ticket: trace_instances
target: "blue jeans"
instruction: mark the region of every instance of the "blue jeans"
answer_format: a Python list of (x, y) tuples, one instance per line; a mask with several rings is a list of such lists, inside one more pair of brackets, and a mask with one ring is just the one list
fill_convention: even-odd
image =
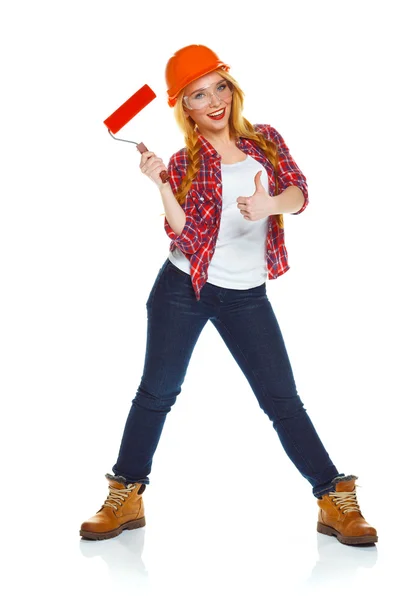
[(144, 371), (127, 419), (117, 461), (113, 468), (114, 474), (124, 476), (128, 482), (141, 482), (148, 484), (154, 455), (168, 414), (181, 391), (191, 356), (199, 336), (209, 320), (214, 325), (247, 379), (262, 409), (271, 421), (285, 451), (301, 474), (311, 484), (313, 494), (318, 497), (334, 489), (332, 479), (340, 475), (325, 449), (299, 397), (281, 331), (266, 292), (266, 284), (245, 290), (228, 289), (206, 282), (201, 291), (200, 301), (196, 299), (189, 275), (178, 268), (166, 259), (157, 276), (146, 303), (148, 323)]

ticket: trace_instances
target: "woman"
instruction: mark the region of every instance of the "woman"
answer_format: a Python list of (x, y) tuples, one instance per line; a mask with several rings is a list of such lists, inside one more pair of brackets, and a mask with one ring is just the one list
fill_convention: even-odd
[(355, 476), (339, 473), (324, 447), (299, 397), (281, 332), (266, 292), (266, 278), (275, 279), (289, 269), (284, 241), (283, 213), (300, 214), (309, 203), (306, 179), (291, 156), (282, 136), (270, 125), (251, 125), (242, 115), (244, 95), (225, 63), (208, 47), (191, 44), (172, 55), (166, 67), (169, 106), (174, 107), (176, 121), (185, 135), (186, 147), (171, 156), (168, 167), (169, 180), (164, 184), (159, 174), (167, 168), (153, 152), (142, 153), (140, 168), (159, 188), (165, 210), (164, 228), (171, 241), (169, 255), (161, 267), (147, 300), (148, 328), (144, 372), (129, 413), (113, 475), (107, 474), (109, 489), (108, 497), (97, 514), (82, 524), (80, 534), (88, 539), (106, 539), (118, 535), (122, 530), (145, 526), (143, 493), (149, 483), (152, 461), (167, 415), (180, 392), (194, 347), (206, 323), (210, 321), (216, 328), (249, 382), (262, 409), (270, 419), (288, 456), (311, 485), (319, 506), (318, 532), (336, 536), (342, 543), (354, 545), (377, 542), (376, 530), (367, 523), (361, 513), (356, 496)]

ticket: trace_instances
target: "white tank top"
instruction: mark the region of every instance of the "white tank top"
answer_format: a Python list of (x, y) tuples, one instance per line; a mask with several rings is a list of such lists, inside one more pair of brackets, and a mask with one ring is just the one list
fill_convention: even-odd
[[(248, 154), (246, 159), (233, 164), (221, 164), (222, 176), (222, 212), (219, 232), (216, 243), (215, 250), (208, 269), (208, 282), (217, 286), (234, 289), (248, 289), (261, 285), (267, 278), (266, 255), (266, 245), (268, 222), (268, 217), (255, 221), (249, 221), (244, 218), (237, 206), (237, 197), (242, 196), (252, 196), (255, 192), (255, 183), (254, 178), (257, 172), (262, 170), (260, 181), (268, 193), (269, 189), (268, 176), (265, 167)], [(173, 264), (190, 275), (190, 262), (176, 246), (168, 257)]]

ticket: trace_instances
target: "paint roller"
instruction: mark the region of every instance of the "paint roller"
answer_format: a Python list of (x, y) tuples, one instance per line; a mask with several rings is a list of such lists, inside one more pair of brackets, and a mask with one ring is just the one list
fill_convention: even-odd
[[(117, 140), (135, 144), (139, 152), (141, 153), (149, 151), (143, 142), (138, 143), (128, 140), (117, 138), (114, 135), (156, 97), (156, 95), (146, 83), (105, 120), (104, 123), (108, 129), (108, 131), (113, 138)], [(161, 179), (164, 184), (168, 181), (169, 176), (166, 170), (159, 173)]]

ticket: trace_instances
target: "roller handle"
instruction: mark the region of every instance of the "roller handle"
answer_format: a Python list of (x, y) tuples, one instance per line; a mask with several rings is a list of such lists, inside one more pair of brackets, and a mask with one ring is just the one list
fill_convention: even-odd
[[(163, 183), (165, 183), (169, 180), (169, 176), (167, 171), (165, 170), (159, 173), (161, 179)], [(136, 146), (139, 152), (142, 153), (148, 151), (147, 147), (144, 145), (145, 144), (141, 142)]]

